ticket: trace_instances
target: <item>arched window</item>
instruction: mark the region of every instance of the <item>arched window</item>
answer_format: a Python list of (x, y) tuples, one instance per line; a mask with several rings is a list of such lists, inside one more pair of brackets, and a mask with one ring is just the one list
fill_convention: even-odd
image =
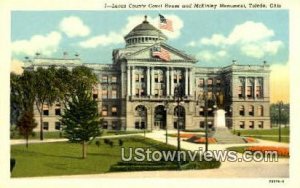
[(252, 105), (250, 105), (248, 110), (249, 112), (249, 116), (254, 116), (254, 106)]
[(246, 115), (245, 114), (245, 110), (244, 106), (240, 106), (239, 109), (239, 114), (242, 116)]
[(261, 104), (259, 107), (258, 105), (257, 114), (259, 116), (263, 116), (263, 106)]

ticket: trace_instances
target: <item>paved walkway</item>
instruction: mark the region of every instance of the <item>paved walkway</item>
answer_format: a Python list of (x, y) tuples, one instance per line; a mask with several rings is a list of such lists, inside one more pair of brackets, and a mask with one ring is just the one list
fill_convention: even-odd
[[(279, 162), (232, 162), (226, 161), (221, 164), (220, 168), (216, 169), (200, 170), (170, 171), (159, 171), (125, 172), (113, 173), (97, 174), (81, 175), (59, 176), (59, 178), (119, 178), (188, 178), (285, 178), (289, 177), (289, 158), (279, 158)], [(263, 140), (259, 140), (259, 143), (243, 144), (209, 144), (209, 150), (224, 150), (229, 147), (234, 146), (256, 145), (273, 146), (282, 146), (287, 147), (290, 145), (287, 143), (281, 143), (270, 141)], [(163, 142), (165, 142), (165, 131), (155, 131), (151, 133), (146, 133), (146, 137)], [(197, 150), (201, 147), (204, 151), (204, 144), (199, 144), (191, 143), (182, 141), (180, 146), (184, 149), (191, 150)], [(168, 137), (168, 143), (172, 145), (177, 146), (177, 137)], [(129, 136), (136, 135), (144, 135), (142, 134), (130, 134), (128, 135), (118, 135), (104, 136), (108, 138)], [(67, 141), (65, 139), (48, 139), (41, 142)], [(20, 144), (22, 140), (12, 140), (10, 144)], [(36, 140), (31, 140), (30, 143), (37, 143), (42, 141)], [(169, 131), (169, 133), (176, 133), (176, 131)], [(41, 178), (54, 178), (52, 177), (38, 177)]]

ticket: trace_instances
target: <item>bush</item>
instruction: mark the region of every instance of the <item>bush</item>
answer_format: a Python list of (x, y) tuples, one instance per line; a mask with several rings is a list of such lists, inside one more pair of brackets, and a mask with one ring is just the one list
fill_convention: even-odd
[(119, 146), (123, 146), (123, 140), (119, 139), (118, 142), (119, 142)]
[(95, 141), (96, 146), (99, 148), (101, 143), (98, 139), (97, 141)]
[(12, 158), (10, 160), (10, 172), (12, 172), (14, 168), (16, 163), (16, 159)]

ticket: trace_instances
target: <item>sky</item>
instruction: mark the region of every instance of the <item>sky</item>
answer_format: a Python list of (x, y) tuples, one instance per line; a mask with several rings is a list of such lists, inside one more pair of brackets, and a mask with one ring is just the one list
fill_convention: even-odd
[[(25, 56), (33, 57), (36, 52), (41, 53), (43, 57), (62, 57), (64, 52), (68, 52), (68, 56), (73, 57), (75, 53), (80, 54), (81, 59), (86, 63), (99, 63), (108, 64), (112, 62), (112, 50), (118, 48), (123, 48), (125, 44), (123, 37), (144, 20), (144, 15), (148, 16), (148, 21), (157, 28), (159, 22), (158, 14), (162, 14), (168, 19), (173, 21), (174, 32), (162, 30), (168, 38), (168, 44), (193, 56), (198, 60), (197, 66), (215, 67), (230, 65), (234, 59), (239, 63), (247, 65), (260, 64), (265, 60), (270, 64), (272, 69), (276, 72), (284, 70), (288, 71), (289, 39), (289, 12), (285, 10), (221, 10), (215, 11), (209, 10), (199, 11), (195, 10), (183, 11), (133, 11), (128, 10), (124, 11), (12, 11), (11, 21), (12, 62), (22, 61)], [(288, 83), (285, 81), (278, 81), (273, 74), (275, 82), (271, 84), (271, 90), (275, 91), (280, 82), (287, 92), (280, 95), (283, 96), (288, 96)], [(274, 101), (279, 100), (278, 97), (272, 96)]]

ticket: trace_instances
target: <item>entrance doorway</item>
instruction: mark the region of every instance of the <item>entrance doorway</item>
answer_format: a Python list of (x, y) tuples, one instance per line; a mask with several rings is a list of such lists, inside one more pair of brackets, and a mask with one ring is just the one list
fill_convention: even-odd
[(166, 111), (164, 106), (162, 105), (160, 105), (155, 108), (154, 117), (154, 128), (157, 129), (165, 129), (166, 127)]

